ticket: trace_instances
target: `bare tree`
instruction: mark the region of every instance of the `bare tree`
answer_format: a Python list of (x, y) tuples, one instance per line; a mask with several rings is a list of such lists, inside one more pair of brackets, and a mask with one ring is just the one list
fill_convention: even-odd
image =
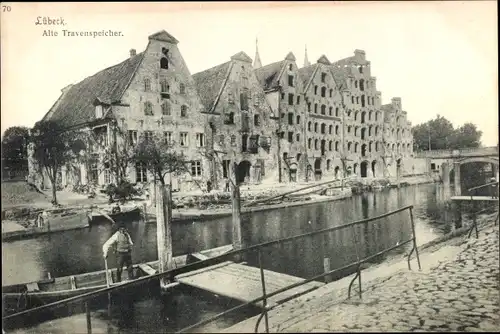
[(58, 176), (63, 166), (72, 161), (84, 147), (81, 146), (77, 140), (77, 133), (71, 131), (67, 131), (61, 123), (57, 121), (49, 121), (38, 122), (34, 127), (29, 140), (32, 146), (34, 157), (42, 169), (46, 171), (52, 186), (52, 204), (57, 205), (57, 194), (56, 196)]

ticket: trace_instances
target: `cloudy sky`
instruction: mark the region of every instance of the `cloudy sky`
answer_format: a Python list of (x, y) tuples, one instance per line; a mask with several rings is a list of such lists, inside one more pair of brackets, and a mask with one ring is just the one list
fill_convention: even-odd
[[(146, 47), (149, 35), (164, 29), (180, 40), (179, 47), (192, 74), (225, 62), (238, 51), (243, 51), (253, 58), (255, 53), (255, 40), (258, 36), (260, 56), (264, 64), (282, 60), (290, 50), (296, 55), (300, 67), (303, 63), (306, 43), (310, 62), (315, 62), (323, 53), (332, 61), (353, 55), (355, 49), (365, 50), (384, 103), (389, 103), (392, 97), (401, 97), (404, 110), (408, 111), (408, 118), (415, 125), (435, 117), (440, 114), (459, 126), (466, 122), (474, 122), (483, 132), (483, 145), (496, 145), (498, 141), (497, 64), (497, 14), (495, 1), (445, 2), (348, 2), (243, 3), (102, 3), (96, 4), (74, 3), (1, 3), (11, 7), (1, 13), (1, 131), (13, 125), (31, 126), (45, 114), (60, 95), (62, 88), (124, 60), (132, 47), (140, 52)], [(97, 31), (109, 29), (122, 32), (123, 37), (62, 37), (62, 29), (74, 31)], [(65, 19), (66, 26), (51, 26), (35, 25), (38, 16)], [(42, 36), (44, 30), (59, 31), (59, 36)]]

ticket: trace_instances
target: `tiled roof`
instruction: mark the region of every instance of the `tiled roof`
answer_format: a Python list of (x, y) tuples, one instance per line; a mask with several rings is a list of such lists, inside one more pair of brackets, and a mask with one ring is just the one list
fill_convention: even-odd
[(254, 71), (257, 78), (263, 90), (267, 90), (272, 89), (278, 87), (278, 81), (279, 75), (285, 62), (285, 60), (279, 61), (259, 68)]
[(336, 66), (330, 66), (331, 71), (335, 82), (337, 86), (340, 91), (344, 90), (348, 88), (347, 83), (348, 72)]
[(318, 65), (316, 64), (314, 64), (309, 66), (301, 68), (298, 70), (299, 76), (301, 78), (303, 85), (305, 91), (307, 87), (306, 86), (314, 72), (314, 71)]
[(106, 104), (110, 104), (119, 102), (143, 58), (143, 52), (116, 65), (103, 70), (70, 87), (67, 92), (62, 95), (60, 99), (51, 109), (47, 115), (52, 120), (59, 120), (67, 127), (83, 124), (95, 120), (95, 107), (93, 102), (97, 99)]
[(198, 93), (207, 113), (211, 110), (226, 78), (232, 62), (229, 61), (219, 65), (201, 72), (192, 75), (196, 85)]

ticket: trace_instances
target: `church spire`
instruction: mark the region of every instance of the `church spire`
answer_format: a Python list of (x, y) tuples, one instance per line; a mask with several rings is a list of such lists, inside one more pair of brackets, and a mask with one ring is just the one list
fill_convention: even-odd
[(255, 69), (262, 67), (262, 65), (258, 49), (258, 40), (256, 37), (256, 51), (253, 66), (254, 70)]
[(310, 63), (308, 59), (307, 50), (307, 44), (305, 47), (305, 54), (304, 63), (304, 67), (310, 66)]

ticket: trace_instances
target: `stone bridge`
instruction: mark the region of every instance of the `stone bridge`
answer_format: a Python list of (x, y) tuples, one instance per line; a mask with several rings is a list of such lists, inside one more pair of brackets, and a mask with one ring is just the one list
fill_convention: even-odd
[(431, 169), (434, 173), (440, 173), (443, 182), (445, 186), (449, 186), (450, 180), (449, 173), (453, 170), (455, 174), (454, 180), (455, 196), (461, 196), (460, 173), (460, 166), (467, 163), (478, 162), (490, 163), (493, 173), (498, 181), (499, 177), (498, 176), (499, 154), (498, 146), (489, 147), (470, 148), (454, 150), (440, 150), (420, 152), (415, 154), (415, 157), (426, 158), (430, 159)]

